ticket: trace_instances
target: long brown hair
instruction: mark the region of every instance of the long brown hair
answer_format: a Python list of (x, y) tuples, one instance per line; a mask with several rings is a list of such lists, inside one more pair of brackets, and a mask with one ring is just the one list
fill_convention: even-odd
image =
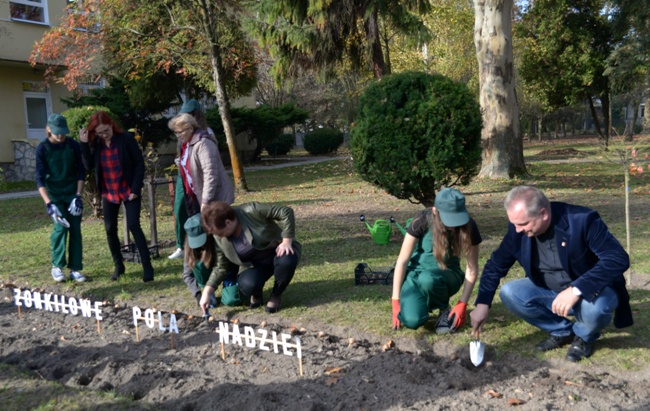
[(92, 144), (95, 138), (95, 128), (102, 124), (110, 125), (112, 129), (114, 134), (119, 134), (123, 132), (123, 131), (111, 117), (107, 113), (102, 111), (98, 111), (91, 116), (87, 127), (88, 133), (89, 142)]
[(446, 258), (459, 255), (462, 249), (467, 256), (471, 246), (471, 223), (469, 220), (464, 226), (454, 227), (446, 227), (441, 220), (438, 212), (431, 212), (431, 222), (433, 249), (433, 254), (441, 269), (446, 269)]
[(190, 268), (190, 269), (194, 269), (195, 265), (200, 261), (203, 261), (205, 268), (212, 268), (216, 262), (215, 243), (214, 237), (209, 234), (206, 237), (206, 243), (202, 247), (194, 249), (190, 248), (186, 237), (185, 246), (185, 260)]

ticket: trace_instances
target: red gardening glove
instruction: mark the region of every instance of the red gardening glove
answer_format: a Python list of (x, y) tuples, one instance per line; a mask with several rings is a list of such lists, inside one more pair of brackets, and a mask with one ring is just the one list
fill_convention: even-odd
[(453, 318), (451, 317), (455, 315), (454, 321), (452, 325), (452, 330), (457, 330), (461, 328), (465, 322), (466, 318), (467, 304), (461, 301), (459, 301), (450, 312), (448, 318)]
[(392, 299), (392, 329), (395, 330), (399, 330), (401, 325), (399, 319), (398, 320), (398, 315), (400, 311), (400, 300), (398, 299)]

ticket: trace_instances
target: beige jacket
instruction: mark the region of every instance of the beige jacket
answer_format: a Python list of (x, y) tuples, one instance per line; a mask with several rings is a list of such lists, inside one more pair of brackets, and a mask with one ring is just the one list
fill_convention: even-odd
[(219, 153), (216, 140), (205, 131), (200, 129), (196, 131), (188, 145), (190, 169), (196, 196), (199, 204), (206, 204), (212, 201), (222, 201), (228, 204), (234, 203), (234, 188), (230, 178), (226, 172)]

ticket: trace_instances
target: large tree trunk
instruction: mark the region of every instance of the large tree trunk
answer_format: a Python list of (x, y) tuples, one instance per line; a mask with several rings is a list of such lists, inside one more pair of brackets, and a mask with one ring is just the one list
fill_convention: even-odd
[(214, 23), (214, 11), (210, 2), (205, 0), (201, 0), (196, 3), (202, 22), (202, 30), (210, 44), (211, 62), (216, 99), (218, 104), (218, 108), (228, 146), (235, 187), (238, 190), (248, 191), (248, 189), (242, 164), (239, 158), (239, 152), (235, 138), (234, 127), (232, 123), (230, 104), (226, 89), (220, 52), (219, 47), (219, 40)]
[(509, 178), (526, 173), (523, 155), (523, 143), (520, 129), (518, 108), (515, 89), (514, 66), (512, 50), (512, 33), (511, 18), (512, 0), (474, 0), (475, 15), (474, 39), (479, 69), (480, 91), (480, 103), (483, 113), (482, 148), (483, 146), (482, 166), (478, 177), (501, 178)]
[(594, 125), (596, 132), (603, 143), (606, 151), (608, 149), (609, 139), (611, 131), (610, 123), (609, 106), (609, 98), (607, 93), (604, 93), (604, 95), (600, 96), (602, 113), (603, 117), (603, 126), (601, 129), (600, 120), (592, 97), (588, 96), (589, 107), (591, 111), (593, 117)]
[(227, 142), (230, 156), (235, 186), (238, 190), (248, 191), (248, 189), (242, 164), (239, 158), (239, 152), (235, 138), (234, 129), (232, 121), (230, 105), (225, 86), (225, 82), (220, 68), (221, 66), (219, 50), (217, 46), (213, 43), (212, 48), (213, 55), (211, 59), (214, 81), (219, 112)]
[(378, 17), (376, 9), (365, 22), (365, 28), (367, 39), (370, 44), (373, 64), (374, 77), (379, 80), (384, 75), (389, 73), (384, 59), (379, 32)]

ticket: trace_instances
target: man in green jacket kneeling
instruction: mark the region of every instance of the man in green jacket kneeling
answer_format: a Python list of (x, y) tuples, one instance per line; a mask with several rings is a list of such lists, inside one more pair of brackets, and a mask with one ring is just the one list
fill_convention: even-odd
[(222, 281), (238, 270), (237, 280), (240, 293), (245, 297), (250, 297), (250, 308), (259, 308), (263, 303), (263, 286), (270, 278), (274, 276), (274, 286), (265, 309), (269, 313), (276, 313), (280, 308), (281, 296), (293, 277), (300, 257), (301, 245), (295, 238), (295, 222), (293, 210), (288, 207), (252, 202), (233, 207), (221, 201), (214, 201), (206, 204), (201, 212), (202, 223), (206, 233), (214, 235), (217, 245), (217, 268), (208, 280), (199, 304), (204, 311), (209, 307), (209, 297)]

